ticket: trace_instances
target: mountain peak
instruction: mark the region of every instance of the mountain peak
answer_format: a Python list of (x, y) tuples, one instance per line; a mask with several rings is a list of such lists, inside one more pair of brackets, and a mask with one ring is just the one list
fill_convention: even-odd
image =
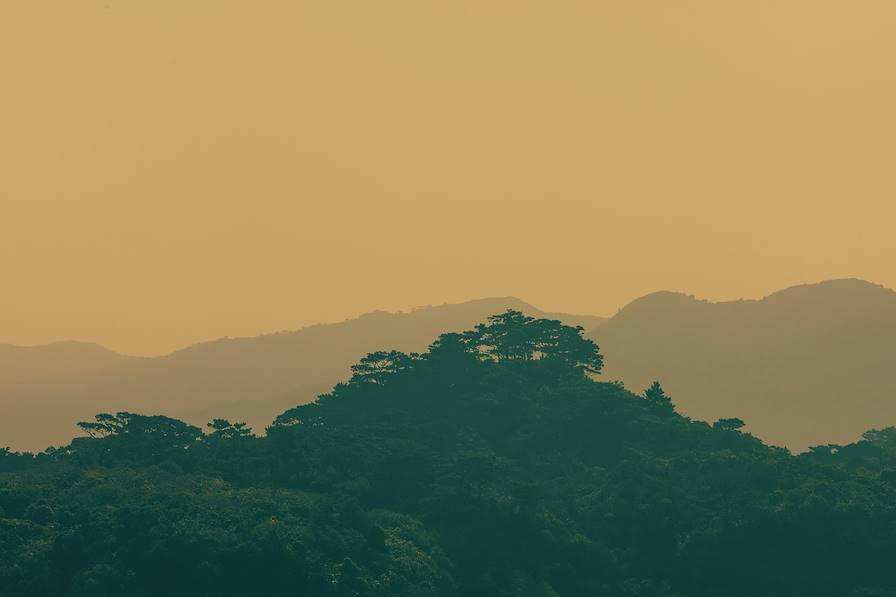
[(63, 340), (37, 345), (20, 345), (4, 343), (0, 343), (0, 348), (12, 351), (19, 351), (33, 353), (51, 354), (60, 356), (82, 354), (118, 356), (124, 356), (116, 352), (97, 343), (91, 342), (72, 340)]
[(858, 297), (863, 296), (870, 297), (874, 296), (892, 299), (895, 294), (893, 290), (881, 285), (857, 278), (840, 278), (811, 283), (792, 286), (767, 295), (763, 300), (768, 301), (808, 298), (828, 298), (834, 300), (853, 300)]
[(698, 299), (693, 295), (671, 291), (656, 291), (633, 300), (619, 310), (612, 320), (647, 317), (660, 317), (665, 318), (675, 313), (692, 310), (708, 303), (707, 301)]
[(760, 299), (744, 299), (720, 301), (712, 301), (697, 298), (693, 295), (670, 291), (656, 291), (635, 299), (620, 309), (614, 319), (636, 315), (640, 317), (648, 313), (655, 313), (664, 317), (684, 311), (691, 312), (702, 307), (710, 306), (756, 304), (774, 305), (789, 302), (827, 302), (853, 306), (856, 301), (863, 302), (870, 300), (892, 301), (896, 296), (896, 292), (884, 286), (856, 278), (842, 278), (792, 286), (774, 292)]
[(684, 294), (667, 292), (653, 293), (632, 302), (605, 324), (595, 330), (593, 336), (607, 356), (606, 375), (636, 388), (648, 387), (653, 380), (659, 380), (685, 414), (711, 421), (735, 412), (749, 423), (752, 432), (772, 442), (798, 449), (829, 441), (849, 441), (869, 427), (896, 423), (896, 403), (892, 399), (896, 387), (891, 374), (891, 360), (896, 351), (896, 293), (887, 288), (858, 279), (839, 279), (789, 287), (761, 299), (708, 302)]

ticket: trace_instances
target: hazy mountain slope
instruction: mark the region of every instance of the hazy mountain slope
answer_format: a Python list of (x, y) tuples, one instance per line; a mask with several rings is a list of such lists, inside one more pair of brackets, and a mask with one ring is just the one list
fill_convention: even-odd
[(605, 379), (620, 379), (637, 392), (658, 378), (686, 415), (711, 421), (724, 416), (742, 416), (752, 432), (773, 443), (800, 449), (813, 444), (851, 441), (868, 428), (896, 424), (896, 380), (889, 374), (896, 357), (896, 292), (860, 280), (838, 280), (783, 290), (761, 300), (710, 303), (677, 293), (659, 292), (635, 300), (605, 323), (601, 318), (544, 313), (515, 298), (498, 298), (424, 308), (406, 313), (372, 312), (353, 320), (253, 338), (225, 339), (199, 344), (160, 358), (123, 357), (96, 345), (68, 342), (29, 348), (0, 345), (0, 444), (22, 449), (38, 449), (67, 441), (76, 431), (74, 423), (101, 411), (128, 410), (165, 413), (200, 425), (215, 416), (247, 420), (259, 431), (284, 409), (310, 400), (347, 377), (350, 366), (366, 353), (383, 347), (420, 352), (441, 332), (469, 328), (489, 315), (510, 308), (587, 327), (606, 357)]
[(37, 379), (42, 379), (47, 386), (67, 384), (74, 380), (86, 379), (97, 373), (122, 364), (132, 358), (121, 355), (95, 344), (70, 341), (65, 341), (42, 346), (21, 347), (7, 344), (0, 344), (0, 391), (4, 396), (23, 388)]
[(638, 391), (658, 378), (681, 410), (690, 416), (711, 421), (726, 416), (744, 417), (750, 431), (770, 442), (801, 449), (814, 444), (851, 441), (866, 429), (896, 424), (896, 378), (892, 373), (896, 355), (896, 292), (861, 280), (847, 279), (790, 288), (758, 300), (711, 303), (678, 293), (658, 292), (632, 302), (589, 335), (596, 339), (607, 358), (604, 378), (623, 380), (627, 386)]
[(317, 325), (295, 331), (248, 338), (224, 339), (198, 344), (163, 357), (139, 358), (122, 356), (95, 345), (79, 343), (62, 343), (41, 347), (0, 346), (0, 446), (34, 450), (68, 441), (77, 432), (75, 421), (91, 418), (96, 412), (128, 410), (151, 413), (163, 413), (202, 425), (215, 416), (246, 420), (259, 432), (286, 408), (311, 400), (348, 376), (350, 366), (367, 353), (384, 347), (407, 351), (423, 351), (441, 332), (467, 329), (495, 313), (514, 307), (536, 317), (560, 318), (564, 323), (593, 328), (604, 320), (599, 317), (545, 313), (514, 297), (480, 299), (460, 304), (427, 307), (404, 313), (373, 312), (341, 323)]

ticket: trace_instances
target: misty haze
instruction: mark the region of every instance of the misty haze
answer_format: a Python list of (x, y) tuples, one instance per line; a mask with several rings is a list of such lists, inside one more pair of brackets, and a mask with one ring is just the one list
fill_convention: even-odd
[(0, 10), (0, 597), (258, 597), (896, 597), (896, 233), (894, 5), (873, 1), (686, 2), (430, 2), (7, 0)]

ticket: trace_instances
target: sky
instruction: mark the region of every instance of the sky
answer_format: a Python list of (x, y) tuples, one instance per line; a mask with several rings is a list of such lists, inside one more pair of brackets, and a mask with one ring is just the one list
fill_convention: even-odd
[(214, 337), (251, 335), (351, 317), (373, 309), (395, 310), (489, 296), (515, 295), (546, 310), (611, 315), (626, 302), (657, 289), (677, 290), (712, 300), (760, 297), (788, 285), (854, 276), (896, 288), (896, 68), (896, 4), (888, 1), (762, 0), (731, 2), (480, 0), (425, 1), (5, 0), (0, 12), (0, 342), (31, 345), (66, 339), (90, 340), (129, 354), (156, 355)]

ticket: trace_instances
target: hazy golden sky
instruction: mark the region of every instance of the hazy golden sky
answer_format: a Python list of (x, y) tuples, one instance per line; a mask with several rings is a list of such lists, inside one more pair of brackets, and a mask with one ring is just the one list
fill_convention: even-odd
[(0, 341), (29, 344), (69, 338), (91, 340), (134, 354), (155, 354), (221, 335), (248, 335), (348, 317), (373, 308), (397, 309), (492, 295), (516, 295), (546, 309), (611, 314), (626, 301), (656, 289), (682, 290), (712, 299), (755, 297), (794, 283), (854, 275), (896, 287), (896, 35), (896, 4), (889, 1), (538, 1), (456, 0), (446, 1), (6, 0), (0, 3)]

